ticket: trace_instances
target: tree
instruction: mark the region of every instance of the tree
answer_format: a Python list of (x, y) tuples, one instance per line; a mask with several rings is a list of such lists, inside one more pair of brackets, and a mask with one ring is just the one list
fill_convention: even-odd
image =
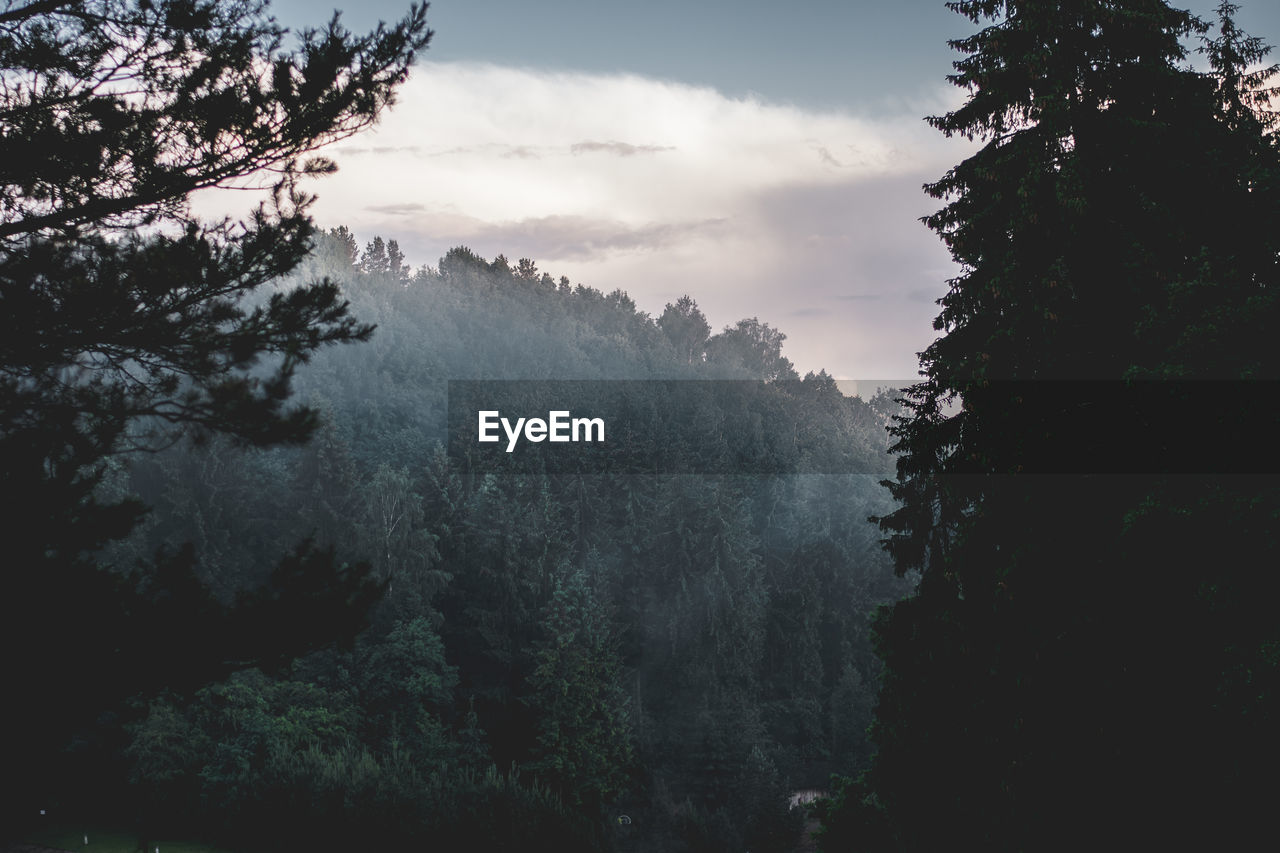
[(387, 271), (390, 276), (397, 281), (402, 282), (407, 279), (408, 269), (404, 263), (405, 257), (396, 240), (390, 240), (386, 246), (387, 262)]
[(532, 259), (526, 258), (520, 258), (515, 271), (515, 277), (523, 281), (532, 282), (538, 280), (538, 273), (536, 264)]
[(390, 262), (387, 251), (387, 246), (381, 236), (375, 236), (373, 240), (368, 243), (360, 259), (360, 268), (369, 275), (387, 275), (390, 269)]
[[(960, 266), (933, 325), (944, 334), (920, 356), (925, 380), (906, 391), (907, 413), (896, 421), (897, 480), (887, 484), (900, 507), (879, 520), (899, 573), (921, 572), (917, 593), (880, 614), (875, 637), (886, 668), (873, 734), (880, 750), (864, 779), (845, 788), (829, 811), (824, 849), (930, 849), (957, 845), (1012, 849), (1093, 844), (1104, 828), (1110, 843), (1230, 845), (1262, 827), (1252, 764), (1237, 757), (1249, 749), (1230, 732), (1246, 717), (1253, 744), (1274, 760), (1275, 737), (1252, 720), (1273, 718), (1271, 699), (1226, 697), (1233, 667), (1248, 666), (1260, 694), (1273, 697), (1275, 666), (1262, 651), (1277, 631), (1241, 601), (1275, 597), (1275, 584), (1241, 562), (1245, 544), (1274, 555), (1276, 539), (1257, 518), (1230, 527), (1233, 542), (1187, 530), (1190, 520), (1227, 517), (1226, 505), (1276, 506), (1275, 484), (1224, 486), (1201, 479), (1115, 476), (1117, 389), (1133, 378), (1245, 378), (1275, 375), (1275, 355), (1217, 324), (1230, 317), (1247, 328), (1275, 315), (1277, 147), (1263, 120), (1225, 85), (1243, 66), (1210, 41), (1213, 72), (1198, 74), (1186, 64), (1182, 39), (1207, 32), (1206, 24), (1157, 0), (1094, 2), (962, 2), (951, 7), (985, 28), (951, 44), (965, 54), (950, 80), (970, 93), (963, 107), (930, 121), (946, 134), (984, 139), (984, 147), (925, 189), (945, 206), (927, 219)], [(1033, 476), (1035, 462), (1082, 458), (1109, 475)], [(1227, 610), (1251, 627), (1225, 631)]]
[(408, 621), (398, 621), (385, 637), (365, 637), (358, 651), (357, 664), (361, 705), (377, 740), (384, 744), (393, 741), (410, 750), (418, 762), (439, 760), (447, 742), (440, 720), (441, 712), (451, 708), (457, 680), (456, 669), (447, 664), (442, 641), (424, 615)]
[[(9, 583), (0, 612), (5, 647), (13, 665), (7, 689), (24, 699), (6, 745), (6, 767), (29, 767), (67, 729), (69, 715), (155, 685), (174, 675), (143, 649), (140, 623), (158, 620), (176, 631), (163, 637), (169, 664), (182, 660), (189, 674), (243, 664), (261, 651), (216, 649), (233, 623), (232, 614), (189, 582), (190, 560), (170, 559), (137, 576), (105, 571), (91, 556), (103, 544), (127, 534), (144, 510), (136, 501), (100, 502), (94, 493), (108, 455), (163, 446), (183, 435), (225, 434), (248, 446), (303, 441), (317, 425), (313, 411), (288, 404), (291, 377), (318, 347), (367, 338), (372, 330), (350, 316), (336, 286), (327, 280), (265, 295), (263, 287), (296, 267), (309, 249), (313, 230), (300, 180), (333, 171), (334, 164), (314, 151), (373, 124), (429, 37), (424, 6), (413, 6), (403, 21), (356, 38), (334, 17), (326, 27), (302, 31), (296, 51), (283, 50), (286, 33), (256, 0), (54, 0), (4, 4), (0, 14), (0, 485), (11, 507), (5, 543)], [(208, 187), (263, 187), (271, 196), (242, 222), (200, 222), (189, 209), (190, 194)], [(339, 584), (319, 598), (347, 600), (357, 578), (325, 554), (302, 550), (286, 560), (276, 577)], [(276, 589), (238, 617), (280, 615)], [(316, 639), (314, 622), (284, 644), (300, 648)], [(240, 625), (243, 635), (266, 639), (259, 627)]]
[(359, 256), (358, 243), (353, 233), (345, 225), (329, 229), (328, 235), (331, 239), (318, 241), (317, 250), (326, 251), (333, 256), (324, 258), (334, 267), (346, 271), (357, 265)]
[(359, 489), (357, 515), (360, 533), (364, 546), (362, 551), (370, 556), (377, 577), (390, 583), (403, 585), (407, 590), (419, 585), (425, 587), (418, 593), (427, 601), (435, 590), (430, 582), (428, 567), (432, 561), (434, 551), (430, 537), (422, 527), (424, 513), (421, 496), (414, 491), (409, 472), (381, 463), (368, 482)]
[(530, 768), (575, 806), (597, 813), (623, 789), (632, 758), (632, 734), (626, 695), (619, 683), (619, 663), (613, 630), (603, 605), (598, 601), (581, 569), (557, 581), (544, 622), (548, 636), (536, 646), (536, 665), (529, 679), (534, 692), (529, 701), (539, 715), (537, 745)]
[(322, 537), (321, 542), (343, 548), (351, 546), (358, 535), (351, 528), (351, 520), (356, 514), (356, 497), (359, 487), (357, 470), (348, 444), (335, 425), (336, 412), (325, 400), (319, 404), (323, 417), (321, 428), (299, 456), (290, 491), (295, 517), (307, 536)]
[(668, 303), (657, 323), (675, 349), (680, 361), (687, 364), (698, 364), (703, 360), (711, 327), (691, 296), (684, 295), (674, 304)]
[(791, 362), (781, 354), (782, 345), (786, 338), (785, 334), (754, 318), (740, 320), (734, 327), (726, 326), (722, 332), (709, 340), (707, 344), (707, 358), (709, 362), (741, 366), (750, 376), (771, 381), (782, 379), (799, 379)]

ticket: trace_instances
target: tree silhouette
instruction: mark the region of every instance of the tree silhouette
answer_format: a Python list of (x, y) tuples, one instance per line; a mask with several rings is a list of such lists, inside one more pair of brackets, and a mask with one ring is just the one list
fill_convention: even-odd
[[(220, 433), (251, 446), (303, 441), (317, 425), (313, 411), (288, 404), (292, 374), (319, 346), (368, 338), (372, 328), (351, 318), (336, 286), (325, 280), (284, 291), (265, 287), (296, 267), (309, 249), (313, 229), (300, 179), (333, 171), (334, 164), (314, 151), (371, 125), (391, 102), (415, 55), (429, 40), (424, 6), (413, 6), (403, 21), (354, 37), (335, 16), (326, 27), (300, 32), (296, 50), (284, 50), (286, 33), (256, 0), (53, 0), (4, 4), (0, 12), (0, 419), (0, 488), (11, 511), (6, 518), (6, 589), (0, 617), (11, 668), (5, 690), (22, 699), (5, 737), (6, 766), (26, 769), (43, 761), (75, 717), (138, 690), (176, 681), (195, 685), (208, 673), (298, 650), (352, 621), (343, 606), (369, 599), (357, 576), (327, 554), (303, 547), (280, 563), (275, 584), (230, 610), (194, 583), (189, 556), (171, 554), (144, 570), (112, 572), (95, 563), (94, 551), (129, 532), (144, 510), (138, 503), (95, 498), (106, 456)], [(242, 221), (200, 222), (190, 210), (191, 193), (213, 187), (264, 188), (271, 194)], [(288, 635), (268, 623), (289, 612), (301, 620)]]
[[(1141, 380), (1274, 378), (1277, 362), (1264, 336), (1249, 333), (1275, 320), (1276, 186), (1280, 162), (1256, 78), (1241, 74), (1260, 49), (1233, 29), (1225, 3), (1207, 74), (1189, 68), (1183, 39), (1206, 34), (1208, 25), (1157, 0), (1113, 2), (957, 2), (951, 7), (985, 28), (951, 44), (964, 54), (950, 80), (970, 93), (964, 106), (930, 121), (944, 133), (982, 139), (985, 146), (925, 189), (945, 206), (927, 219), (960, 266), (933, 325), (944, 334), (920, 356), (925, 380), (906, 392), (908, 412), (892, 429), (899, 457), (896, 482), (887, 483), (900, 508), (879, 520), (900, 573), (921, 572), (917, 593), (880, 614), (875, 633), (886, 670), (874, 730), (879, 752), (863, 780), (847, 785), (827, 814), (826, 848), (925, 850), (957, 845), (1007, 849), (1089, 845), (1105, 830), (1110, 844), (1231, 846), (1262, 826), (1258, 767), (1276, 757), (1276, 737), (1259, 721), (1275, 719), (1274, 624), (1246, 602), (1275, 599), (1275, 583), (1245, 553), (1276, 554), (1276, 536), (1259, 519), (1278, 505), (1274, 479), (1243, 482), (1168, 473), (1201, 471), (1194, 460), (1166, 458), (1158, 476), (1125, 477), (1120, 406)], [(1206, 403), (1197, 395), (1178, 408), (1155, 409), (1148, 427), (1171, 436)], [(1245, 387), (1202, 385), (1226, 421), (1250, 408), (1228, 409)]]

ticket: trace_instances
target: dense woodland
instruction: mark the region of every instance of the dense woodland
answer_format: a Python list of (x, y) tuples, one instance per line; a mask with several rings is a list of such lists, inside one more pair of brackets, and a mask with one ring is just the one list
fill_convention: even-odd
[[(351, 649), (315, 652), (268, 676), (253, 669), (187, 697), (160, 697), (130, 729), (123, 762), (148, 799), (146, 820), (245, 837), (306, 828), (318, 840), (523, 837), (534, 825), (595, 845), (640, 850), (790, 849), (800, 836), (799, 813), (786, 808), (789, 790), (824, 785), (830, 773), (864, 765), (878, 668), (867, 630), (875, 607), (904, 593), (865, 518), (890, 507), (878, 481), (891, 470), (886, 449), (889, 399), (846, 398), (825, 373), (799, 378), (780, 352), (784, 335), (752, 318), (714, 335), (693, 299), (681, 299), (653, 320), (622, 292), (606, 293), (539, 273), (531, 262), (487, 261), (455, 248), (433, 269), (407, 270), (395, 242), (376, 237), (364, 246), (342, 227), (322, 236), (299, 274), (337, 280), (354, 316), (378, 325), (370, 343), (321, 352), (295, 379), (296, 394), (325, 414), (316, 438), (305, 448), (239, 451), (218, 440), (129, 460), (102, 487), (136, 495), (154, 509), (110, 555), (120, 565), (189, 543), (200, 579), (224, 598), (257, 585), (302, 539), (367, 562), (383, 594)], [(764, 433), (811, 429), (805, 453), (842, 456), (851, 445), (863, 449), (866, 475), (473, 475), (442, 451), (448, 378), (540, 378), (766, 378), (782, 402)]]
[[(931, 123), (983, 146), (925, 189), (943, 206), (927, 220), (958, 261), (915, 387), (865, 400), (843, 396), (825, 372), (799, 377), (782, 353), (783, 333), (755, 317), (714, 332), (690, 296), (650, 317), (630, 299), (459, 247), (415, 270), (393, 240), (314, 226), (299, 179), (334, 168), (316, 151), (373, 123), (430, 39), (423, 6), (363, 37), (332, 21), (286, 51), (283, 32), (253, 0), (60, 0), (0, 6), (0, 483), (4, 498), (6, 588), (0, 602), (6, 697), (0, 763), (18, 790), (0, 803), (0, 844), (30, 829), (40, 808), (62, 821), (130, 826), (140, 840), (199, 836), (242, 850), (354, 850), (434, 845), (482, 850), (783, 851), (796, 848), (803, 819), (787, 792), (835, 783), (820, 811), (822, 850), (1248, 848), (1271, 833), (1280, 693), (1280, 470), (1272, 444), (1280, 293), (1280, 149), (1266, 45), (1238, 30), (1230, 2), (1208, 23), (1157, 0), (957, 1), (976, 32), (954, 43), (965, 104)], [(778, 470), (860, 473), (479, 473), (444, 451), (449, 379), (751, 380), (754, 433)], [(743, 401), (710, 395), (665, 422), (689, 426), (666, 443), (692, 470), (729, 452), (712, 425)], [(271, 198), (241, 223), (202, 223), (187, 207), (191, 192), (264, 173), (274, 174)], [(1121, 410), (1154, 386), (1182, 406), (1139, 421), (1144, 461), (1135, 468)]]

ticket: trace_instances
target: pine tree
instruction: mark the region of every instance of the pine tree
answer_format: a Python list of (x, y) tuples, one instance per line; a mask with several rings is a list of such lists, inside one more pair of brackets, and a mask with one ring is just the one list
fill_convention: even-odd
[[(350, 316), (336, 286), (327, 280), (268, 294), (266, 285), (294, 269), (308, 252), (314, 230), (300, 180), (335, 169), (316, 149), (368, 127), (391, 102), (416, 53), (428, 43), (424, 6), (413, 6), (403, 21), (356, 38), (334, 18), (325, 28), (301, 32), (295, 52), (283, 50), (286, 33), (256, 0), (55, 0), (0, 6), (0, 422), (0, 492), (4, 496), (7, 581), (0, 617), (9, 668), (6, 691), (17, 698), (1, 762), (18, 776), (41, 763), (75, 718), (138, 690), (218, 672), (301, 641), (301, 647), (351, 619), (340, 610), (354, 588), (332, 556), (301, 549), (281, 562), (274, 591), (265, 591), (236, 618), (192, 581), (190, 559), (179, 553), (139, 576), (105, 571), (91, 555), (105, 543), (124, 537), (144, 511), (136, 501), (104, 502), (94, 496), (106, 457), (133, 449), (163, 447), (185, 434), (224, 434), (252, 446), (305, 440), (317, 424), (313, 411), (289, 404), (290, 381), (297, 367), (323, 345), (366, 339), (372, 330)], [(202, 222), (190, 211), (189, 196), (200, 188), (259, 186), (272, 192), (243, 222)], [(278, 597), (290, 584), (329, 604), (309, 614), (303, 606), (294, 632), (268, 642), (261, 616), (283, 617), (304, 598)]]

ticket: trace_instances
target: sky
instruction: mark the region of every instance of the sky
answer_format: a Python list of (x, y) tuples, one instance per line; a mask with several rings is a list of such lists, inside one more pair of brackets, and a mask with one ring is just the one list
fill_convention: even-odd
[[(974, 26), (936, 0), (737, 2), (578, 0), (435, 0), (427, 15), (435, 36), (379, 126), (324, 151), (340, 168), (307, 188), (318, 196), (313, 216), (325, 228), (346, 224), (363, 243), (377, 235), (398, 240), (410, 263), (435, 265), (449, 248), (463, 244), (485, 257), (532, 258), (542, 271), (606, 291), (621, 287), (654, 316), (686, 292), (695, 298), (715, 329), (755, 316), (787, 334), (784, 352), (801, 372), (823, 369), (840, 379), (908, 379), (917, 375), (917, 354), (937, 336), (931, 324), (948, 279), (957, 273), (940, 241), (918, 221), (938, 206), (921, 188), (973, 151), (973, 143), (943, 138), (923, 118), (959, 106), (963, 95), (944, 80), (956, 55), (945, 41), (971, 33)], [(400, 17), (408, 5), (398, 0), (362, 0), (343, 11), (343, 23), (357, 32)], [(1238, 23), (1257, 36), (1280, 39), (1280, 3), (1242, 0)], [(278, 0), (271, 5), (280, 22), (296, 30), (326, 22), (334, 4)], [(1186, 5), (1207, 16), (1214, 1)]]

